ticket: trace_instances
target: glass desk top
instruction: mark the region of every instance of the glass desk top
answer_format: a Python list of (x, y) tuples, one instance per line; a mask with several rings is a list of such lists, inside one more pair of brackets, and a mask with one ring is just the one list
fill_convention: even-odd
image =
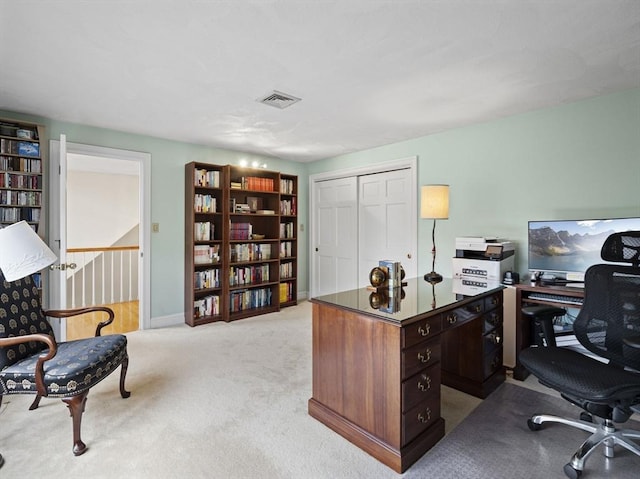
[(312, 298), (312, 302), (323, 303), (377, 317), (392, 322), (399, 323), (457, 305), (461, 305), (468, 301), (473, 301), (474, 296), (503, 289), (503, 285), (499, 282), (481, 281), (471, 281), (460, 279), (451, 279), (445, 278), (441, 283), (431, 284), (421, 277), (406, 279), (406, 287), (393, 289), (381, 288), (374, 290), (367, 287), (325, 295)]

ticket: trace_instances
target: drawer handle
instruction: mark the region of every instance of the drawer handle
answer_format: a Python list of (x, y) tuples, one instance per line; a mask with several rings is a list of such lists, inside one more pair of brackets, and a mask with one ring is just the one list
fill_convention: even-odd
[(482, 310), (482, 306), (478, 304), (474, 306), (473, 309), (475, 312), (476, 313), (480, 313)]
[(418, 331), (421, 336), (428, 336), (430, 332), (430, 325), (431, 324), (427, 323), (424, 326), (424, 328), (421, 324), (418, 328)]
[(491, 304), (494, 305), (494, 306), (499, 304), (499, 299), (496, 297), (492, 297), (491, 300)]
[(502, 344), (501, 343), (502, 339), (500, 335), (495, 334), (491, 334), (490, 337), (491, 341), (496, 345)]
[(447, 320), (449, 324), (453, 324), (457, 322), (457, 315), (456, 313), (452, 313), (447, 316)]
[(424, 355), (422, 352), (418, 352), (417, 355), (418, 358), (421, 363), (426, 363), (430, 361), (431, 357), (431, 350), (429, 347), (424, 353)]
[(417, 388), (421, 391), (426, 391), (430, 390), (431, 386), (431, 378), (428, 376), (422, 376), (424, 377), (420, 380), (419, 380), (417, 384)]
[(492, 313), (489, 318), (488, 321), (491, 325), (496, 326), (499, 324), (500, 324), (500, 317), (498, 314), (494, 313)]
[(417, 417), (418, 421), (422, 423), (426, 423), (430, 421), (431, 419), (431, 412), (430, 408), (428, 408), (423, 412), (418, 413)]

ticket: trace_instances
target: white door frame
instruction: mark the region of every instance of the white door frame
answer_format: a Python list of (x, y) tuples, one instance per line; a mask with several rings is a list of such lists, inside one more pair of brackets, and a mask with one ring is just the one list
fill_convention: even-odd
[[(139, 186), (140, 196), (140, 203), (139, 207), (141, 215), (139, 233), (140, 254), (139, 259), (140, 271), (143, 273), (138, 275), (138, 290), (140, 294), (140, 318), (139, 325), (142, 330), (151, 328), (150, 303), (150, 251), (151, 185), (151, 155), (148, 153), (76, 143), (66, 142), (66, 153), (118, 159), (138, 162), (140, 166)], [(49, 235), (51, 246), (55, 253), (59, 248), (60, 226), (59, 190), (60, 140), (50, 140), (50, 177), (49, 208), (50, 215), (49, 224)], [(51, 294), (52, 307), (61, 307), (53, 302), (60, 300)]]
[(401, 169), (409, 169), (411, 181), (414, 193), (411, 197), (411, 208), (415, 226), (415, 233), (413, 236), (413, 249), (416, 253), (415, 257), (417, 261), (417, 188), (417, 156), (413, 156), (404, 158), (382, 162), (362, 167), (357, 167), (314, 174), (309, 176), (309, 222), (310, 228), (309, 237), (310, 239), (308, 257), (309, 257), (309, 285), (310, 297), (316, 296), (318, 287), (315, 283), (316, 264), (314, 250), (316, 222), (316, 216), (315, 183), (323, 181), (348, 177), (380, 173)]

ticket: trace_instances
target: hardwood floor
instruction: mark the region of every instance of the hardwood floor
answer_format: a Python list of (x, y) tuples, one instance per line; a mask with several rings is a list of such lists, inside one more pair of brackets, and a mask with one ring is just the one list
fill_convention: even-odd
[[(124, 333), (134, 331), (139, 329), (139, 318), (138, 314), (139, 308), (139, 301), (131, 301), (104, 305), (114, 310), (115, 316), (114, 322), (110, 325), (102, 330), (102, 334)], [(80, 316), (74, 317), (67, 319), (67, 340), (79, 339), (94, 336), (96, 325), (105, 318), (105, 313), (90, 313)]]

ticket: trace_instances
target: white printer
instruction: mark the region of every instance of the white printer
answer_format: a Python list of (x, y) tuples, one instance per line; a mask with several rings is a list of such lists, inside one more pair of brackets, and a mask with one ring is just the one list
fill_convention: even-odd
[(514, 266), (514, 255), (515, 251), (514, 244), (510, 241), (503, 240), (493, 237), (466, 236), (456, 238), (456, 255), (453, 259), (453, 278), (462, 279), (476, 283), (479, 287), (484, 282), (502, 281), (505, 272), (513, 270)]

